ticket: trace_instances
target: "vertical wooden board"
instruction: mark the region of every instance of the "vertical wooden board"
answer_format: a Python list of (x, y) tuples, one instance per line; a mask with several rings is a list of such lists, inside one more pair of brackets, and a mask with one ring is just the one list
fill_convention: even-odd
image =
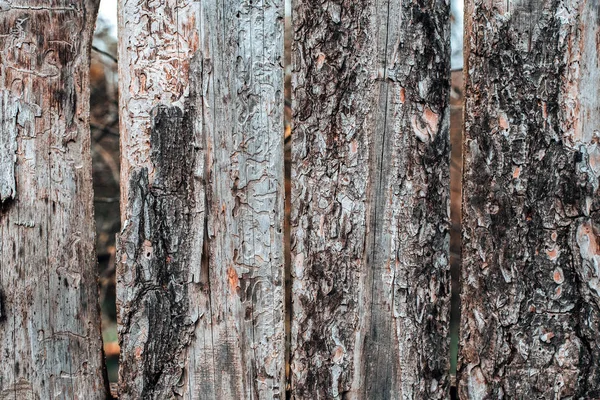
[(119, 378), (119, 395), (123, 399), (163, 398), (185, 393), (194, 393), (187, 386), (185, 375), (189, 351), (194, 349), (194, 330), (199, 318), (197, 296), (200, 261), (192, 257), (201, 255), (204, 232), (204, 193), (199, 158), (203, 149), (196, 128), (200, 100), (196, 85), (189, 79), (198, 76), (197, 50), (199, 45), (198, 22), (199, 4), (192, 1), (139, 2), (125, 0), (118, 3), (119, 39), (119, 89), (121, 149), (121, 215), (123, 228), (118, 240), (117, 281), (117, 315), (121, 352)]
[(92, 1), (48, 2), (12, 0), (0, 2), (0, 196), (2, 203), (0, 213), (0, 398), (39, 399), (105, 399), (107, 394), (103, 362), (97, 289), (89, 127), (89, 53), (98, 4)]
[(220, 398), (285, 398), (284, 371), (284, 300), (283, 275), (284, 139), (283, 53), (284, 3), (280, 0), (258, 0), (236, 1), (230, 0), (204, 9), (203, 49), (210, 59), (205, 58), (203, 87), (206, 104), (203, 127), (206, 139), (207, 155), (207, 209), (208, 271), (211, 284), (211, 311), (213, 320), (221, 322), (212, 328), (216, 392)]
[(168, 1), (158, 6), (123, 1), (119, 9), (123, 172), (124, 226), (119, 245), (118, 298), (122, 362), (120, 370), (120, 389), (122, 398), (164, 398), (175, 394), (184, 398), (269, 399), (284, 397), (283, 238), (283, 1), (229, 1), (201, 2)]
[(461, 398), (477, 399), (498, 398), (600, 398), (599, 343), (597, 333), (600, 327), (598, 279), (600, 212), (599, 180), (600, 74), (597, 49), (600, 36), (598, 2), (589, 0), (531, 1), (512, 1), (468, 0), (466, 11), (466, 63), (465, 160), (463, 202), (463, 251), (461, 332), (458, 376)]
[(449, 8), (444, 1), (408, 2), (384, 1), (327, 1), (295, 0), (293, 10), (294, 39), (292, 53), (293, 138), (292, 157), (292, 262), (293, 292), (292, 355), (292, 395), (296, 398), (446, 398), (449, 394), (449, 269), (448, 265), (449, 199)]

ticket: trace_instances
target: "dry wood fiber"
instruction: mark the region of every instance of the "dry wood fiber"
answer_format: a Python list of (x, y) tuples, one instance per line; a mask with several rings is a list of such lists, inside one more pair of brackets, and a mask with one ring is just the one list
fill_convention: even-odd
[(0, 399), (105, 399), (107, 392), (102, 353), (96, 267), (89, 125), (89, 66), (90, 48), (98, 5), (97, 1), (76, 1), (0, 0), (0, 352)]

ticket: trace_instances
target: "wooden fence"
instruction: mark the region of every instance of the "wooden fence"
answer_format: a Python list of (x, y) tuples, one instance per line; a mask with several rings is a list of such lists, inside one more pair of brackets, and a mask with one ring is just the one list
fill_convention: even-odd
[[(600, 398), (600, 56), (600, 7), (597, 0), (466, 0), (463, 210), (460, 339), (456, 377), (450, 375), (450, 43), (449, 6), (445, 0), (294, 0), (292, 15), (292, 115), (291, 196), (285, 197), (284, 156), (284, 0), (156, 1), (119, 1), (119, 56), (122, 233), (118, 237), (117, 300), (121, 353), (118, 392), (121, 399), (447, 399), (455, 383), (461, 399), (521, 398)], [(103, 399), (110, 396), (103, 362), (96, 281), (89, 128), (89, 52), (98, 3), (91, 0), (0, 0), (0, 399)], [(284, 233), (286, 200), (291, 208), (289, 239)]]

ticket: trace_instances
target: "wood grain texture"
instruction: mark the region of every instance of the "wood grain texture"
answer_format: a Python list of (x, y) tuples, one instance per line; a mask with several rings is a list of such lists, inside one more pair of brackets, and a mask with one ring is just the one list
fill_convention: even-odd
[(98, 4), (93, 1), (55, 1), (51, 3), (34, 0), (0, 0), (0, 201), (0, 357), (0, 399), (105, 399), (107, 391), (103, 364), (96, 270), (89, 122), (89, 53)]
[(466, 97), (464, 153), (462, 315), (458, 379), (461, 398), (477, 399), (500, 398), (600, 398), (600, 347), (597, 333), (600, 327), (599, 291), (600, 231), (600, 149), (599, 145), (600, 113), (600, 73), (597, 48), (600, 35), (598, 2), (589, 0), (529, 1), (468, 0), (466, 15)]
[(119, 12), (122, 155), (123, 229), (119, 243), (118, 298), (121, 349), (120, 390), (122, 398), (269, 399), (284, 398), (283, 217), (283, 2), (267, 0), (188, 2), (169, 0), (159, 4), (122, 1)]
[(449, 237), (449, 9), (445, 1), (398, 2), (394, 1), (327, 1), (295, 0), (293, 10), (293, 64), (292, 231), (293, 320), (292, 331), (292, 396), (299, 399), (328, 398), (342, 399), (441, 398), (449, 397)]

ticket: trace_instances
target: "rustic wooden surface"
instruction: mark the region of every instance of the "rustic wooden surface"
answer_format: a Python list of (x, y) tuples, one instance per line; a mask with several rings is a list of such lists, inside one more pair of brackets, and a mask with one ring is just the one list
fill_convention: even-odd
[(440, 398), (449, 397), (449, 307), (450, 293), (449, 258), (449, 9), (445, 1), (405, 2), (295, 0), (293, 14), (294, 39), (292, 53), (293, 79), (292, 214), (292, 254), (293, 298), (291, 379), (293, 396), (298, 399), (329, 398), (341, 399)]
[(600, 35), (598, 2), (594, 0), (511, 1), (468, 0), (466, 12), (466, 62), (465, 161), (463, 199), (463, 252), (461, 345), (458, 376), (461, 398), (476, 399), (501, 398), (600, 398), (599, 296), (600, 226), (600, 149), (599, 145), (600, 113), (600, 72), (597, 48)]
[(92, 1), (58, 1), (50, 3), (36, 0), (0, 0), (0, 7), (0, 241), (0, 399), (106, 399), (106, 385), (103, 366), (98, 302), (93, 217), (89, 120), (89, 52), (98, 4)]
[(196, 89), (189, 87), (190, 62), (198, 47), (199, 41), (195, 19), (198, 9), (197, 3), (184, 2), (176, 9), (176, 1), (167, 1), (159, 4), (122, 1), (119, 5), (119, 64), (121, 156), (121, 198), (122, 232), (117, 244), (117, 315), (121, 354), (119, 377), (120, 397), (124, 399), (163, 398), (189, 389), (183, 377), (189, 347), (194, 348), (194, 328), (198, 318), (197, 306), (189, 296), (196, 288), (188, 283), (198, 279), (200, 266), (190, 266), (190, 253), (197, 241), (202, 249), (204, 214), (204, 202), (194, 203), (194, 194), (204, 196), (202, 181), (198, 184), (192, 173), (196, 160), (192, 125), (197, 109), (195, 98), (187, 99)]
[(169, 0), (156, 5), (123, 0), (119, 11), (120, 43), (119, 50), (122, 153), (123, 230), (120, 239), (120, 253), (118, 269), (118, 299), (121, 348), (120, 390), (122, 398), (166, 398), (176, 394), (185, 398), (263, 399), (284, 398), (283, 227), (283, 1), (241, 1), (199, 2)]

